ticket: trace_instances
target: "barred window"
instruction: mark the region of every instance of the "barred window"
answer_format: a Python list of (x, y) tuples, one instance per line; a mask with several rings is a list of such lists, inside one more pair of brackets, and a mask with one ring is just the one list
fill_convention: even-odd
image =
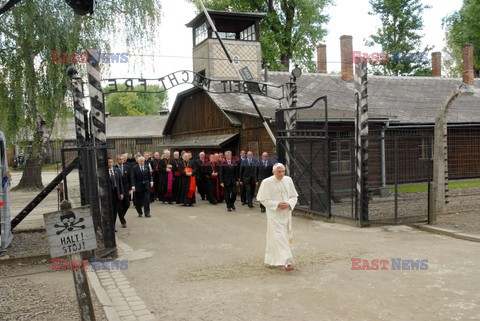
[[(218, 32), (220, 38), (222, 39), (226, 39), (235, 40), (236, 38), (236, 34), (231, 32)], [(212, 33), (212, 38), (216, 38), (216, 34), (214, 33)]]
[(203, 24), (196, 28), (195, 31), (195, 45), (197, 45), (204, 40), (207, 39), (208, 35), (207, 25), (208, 24), (204, 23)]
[(115, 140), (113, 139), (107, 139), (106, 145), (107, 143), (107, 149), (115, 149)]
[(252, 25), (240, 33), (240, 39), (243, 40), (256, 40), (256, 32), (255, 25)]
[(331, 172), (351, 172), (351, 151), (350, 140), (332, 140), (330, 146), (331, 147), (330, 152)]

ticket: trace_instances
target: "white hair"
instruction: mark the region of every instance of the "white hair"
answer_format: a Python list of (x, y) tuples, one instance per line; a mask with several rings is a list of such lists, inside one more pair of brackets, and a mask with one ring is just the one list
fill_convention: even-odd
[(283, 167), (285, 170), (285, 166), (281, 163), (277, 163), (273, 165), (273, 171), (275, 171), (277, 167)]

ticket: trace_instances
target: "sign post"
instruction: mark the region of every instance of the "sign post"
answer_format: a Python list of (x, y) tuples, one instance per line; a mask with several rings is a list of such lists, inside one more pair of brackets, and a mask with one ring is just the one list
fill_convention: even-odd
[[(94, 226), (89, 207), (88, 206), (72, 209), (71, 204), (68, 200), (63, 200), (60, 206), (62, 211), (44, 214), (46, 230), (50, 247), (50, 254), (53, 259), (55, 257), (66, 256), (69, 262), (82, 262), (81, 252), (92, 250), (97, 248)], [(86, 271), (77, 264), (72, 264), (72, 269), (81, 319), (83, 321), (95, 321), (95, 316), (87, 279)]]

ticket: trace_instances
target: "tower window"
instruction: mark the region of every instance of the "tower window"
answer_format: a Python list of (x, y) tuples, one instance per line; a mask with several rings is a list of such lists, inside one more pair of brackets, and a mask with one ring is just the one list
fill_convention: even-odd
[(244, 30), (240, 33), (240, 39), (243, 40), (256, 40), (256, 34), (255, 25), (251, 25), (251, 26)]
[(208, 24), (204, 23), (203, 24), (196, 28), (195, 31), (195, 45), (197, 45), (204, 40), (207, 39), (208, 35), (207, 25)]
[[(223, 39), (230, 39), (235, 40), (236, 38), (236, 34), (231, 32), (218, 32), (220, 38)], [(216, 34), (214, 33), (212, 33), (212, 38), (216, 38)]]

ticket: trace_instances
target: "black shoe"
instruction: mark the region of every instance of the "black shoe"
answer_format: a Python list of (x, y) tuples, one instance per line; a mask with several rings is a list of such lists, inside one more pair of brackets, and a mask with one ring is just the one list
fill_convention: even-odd
[(254, 205), (253, 204), (249, 204), (248, 207), (250, 208), (254, 208)]
[(190, 204), (187, 206), (193, 207), (194, 205), (195, 204)]
[(227, 211), (230, 212), (233, 210), (230, 208), (228, 208)]
[(246, 202), (242, 202), (242, 205), (246, 205)]
[(235, 210), (236, 210), (236, 208), (233, 204), (232, 206), (232, 209)]
[(142, 217), (143, 214), (139, 213), (138, 216), (138, 217)]
[(261, 208), (261, 213), (265, 213), (266, 211), (266, 209), (265, 208)]
[(122, 224), (122, 228), (127, 228), (127, 225), (126, 224)]
[(149, 214), (145, 214), (145, 217), (149, 217), (148, 218), (152, 216)]
[(170, 205), (172, 205), (174, 203), (170, 201), (170, 202), (167, 203)]

